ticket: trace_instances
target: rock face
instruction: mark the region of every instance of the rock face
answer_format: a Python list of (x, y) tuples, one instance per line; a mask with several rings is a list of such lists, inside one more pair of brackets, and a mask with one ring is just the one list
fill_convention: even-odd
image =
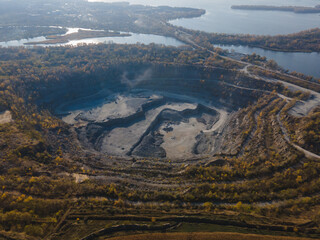
[(107, 78), (98, 80), (92, 84), (78, 80), (79, 87), (74, 86), (72, 82), (65, 81), (64, 85), (55, 90), (56, 96), (43, 93), (43, 97), (38, 100), (43, 104), (52, 103), (55, 113), (67, 123), (73, 125), (78, 133), (78, 137), (84, 148), (110, 155), (124, 157), (147, 157), (177, 159), (184, 158), (191, 158), (197, 155), (207, 155), (217, 151), (219, 143), (212, 138), (220, 139), (231, 112), (245, 106), (250, 102), (254, 102), (258, 95), (249, 91), (230, 87), (230, 84), (223, 84), (219, 79), (221, 75), (232, 82), (235, 77), (232, 72), (221, 70), (211, 70), (204, 73), (202, 69), (186, 67), (167, 67), (160, 65), (144, 65), (139, 67), (127, 66), (118, 67), (110, 72)]
[(164, 141), (163, 140), (163, 136), (158, 133), (152, 133), (143, 138), (141, 142), (134, 150), (132, 154), (138, 156), (145, 157), (164, 158), (166, 157), (166, 152), (161, 146), (161, 145)]

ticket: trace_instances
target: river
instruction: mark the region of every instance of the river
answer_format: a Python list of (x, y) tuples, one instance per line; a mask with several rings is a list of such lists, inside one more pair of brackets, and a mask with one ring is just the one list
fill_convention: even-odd
[[(279, 5), (278, 0), (200, 0), (196, 1), (192, 0), (127, 0), (133, 4), (155, 5), (153, 6), (166, 5), (176, 7), (192, 7), (205, 9), (207, 13), (201, 17), (190, 19), (180, 19), (171, 21), (170, 23), (192, 29), (203, 30), (208, 32), (229, 33), (254, 34), (265, 34), (269, 35), (282, 34), (287, 34), (320, 26), (320, 14), (297, 14), (289, 12), (269, 11), (254, 11), (234, 10), (230, 7), (235, 4), (256, 4)], [(277, 52), (243, 46), (221, 46), (225, 49), (235, 49), (235, 51), (246, 54), (250, 54), (254, 52), (260, 55), (265, 56), (269, 59), (273, 59), (279, 63), (279, 65), (291, 71), (297, 71), (320, 78), (320, 53), (299, 53)], [(147, 34), (140, 34), (132, 33), (131, 37), (116, 37), (94, 38), (71, 41), (65, 44), (45, 45), (39, 45), (43, 46), (76, 45), (80, 43), (125, 43), (129, 44), (140, 43), (147, 44), (152, 43), (176, 46), (184, 44), (173, 38)], [(314, 6), (319, 4), (319, 0), (283, 0), (280, 5)], [(26, 42), (42, 41), (46, 39), (43, 37), (36, 38), (17, 40), (16, 41), (0, 42), (0, 46), (4, 47), (17, 46), (23, 46)], [(102, 1), (107, 2), (124, 1), (122, 0), (89, 0), (92, 1)], [(69, 29), (69, 33), (74, 30), (76, 29)]]
[[(70, 45), (75, 46), (78, 44), (84, 43), (88, 44), (107, 43), (130, 44), (137, 44), (135, 43), (147, 44), (154, 43), (159, 44), (163, 44), (169, 46), (179, 46), (185, 44), (173, 38), (156, 35), (148, 34), (143, 34), (131, 33), (130, 32), (131, 36), (125, 37), (110, 37), (90, 38), (78, 40), (69, 41), (68, 43), (60, 44), (39, 44), (36, 46), (61, 46)], [(33, 47), (29, 45), (24, 45), (25, 43), (32, 42), (37, 42), (46, 40), (46, 38), (42, 36), (43, 37), (38, 37), (26, 39), (16, 40), (4, 42), (0, 42), (0, 47), (13, 47), (24, 46)], [(68, 28), (67, 34), (77, 32), (79, 28)]]

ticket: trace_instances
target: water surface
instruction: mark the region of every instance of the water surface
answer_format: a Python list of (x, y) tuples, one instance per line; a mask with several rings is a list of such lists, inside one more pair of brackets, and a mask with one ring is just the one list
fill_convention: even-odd
[[(237, 10), (231, 9), (232, 5), (250, 4), (255, 5), (275, 5), (313, 6), (320, 4), (320, 0), (282, 0), (281, 2), (277, 0), (200, 0), (196, 1), (192, 0), (126, 0), (132, 4), (139, 4), (156, 6), (165, 5), (176, 7), (189, 7), (206, 9), (207, 13), (199, 18), (173, 20), (170, 23), (192, 29), (210, 32), (237, 34), (243, 34), (272, 35), (293, 33), (312, 28), (320, 27), (320, 14), (296, 14), (291, 12), (269, 11), (255, 11)], [(233, 49), (237, 52), (246, 54), (250, 54), (254, 52), (269, 59), (274, 59), (281, 66), (292, 71), (297, 71), (309, 75), (320, 77), (320, 53), (303, 53), (277, 52), (256, 48), (252, 48), (244, 46), (220, 46), (225, 49)], [(88, 0), (91, 1), (114, 2), (123, 0)]]
[[(320, 27), (320, 14), (296, 14), (291, 12), (269, 11), (260, 11), (238, 10), (231, 9), (231, 5), (276, 5), (313, 6), (320, 4), (319, 0), (284, 0), (280, 1), (276, 0), (200, 0), (196, 1), (192, 0), (124, 0), (133, 4), (139, 4), (156, 6), (165, 5), (176, 7), (189, 7), (205, 9), (208, 13), (202, 17), (191, 19), (179, 19), (170, 22), (173, 24), (196, 30), (201, 30), (209, 32), (226, 33), (259, 34), (272, 35), (293, 33), (312, 28)], [(123, 2), (123, 0), (89, 0), (89, 1), (112, 2)]]
[[(162, 44), (168, 46), (179, 46), (185, 44), (173, 38), (156, 35), (148, 34), (141, 34), (131, 33), (130, 32), (131, 36), (125, 37), (110, 37), (90, 38), (78, 40), (72, 40), (67, 43), (59, 44), (39, 44), (36, 46), (63, 46), (70, 45), (75, 46), (78, 44), (84, 44), (82, 43), (90, 44), (105, 43), (132, 44), (140, 43), (143, 44), (151, 44), (149, 43)], [(5, 42), (0, 42), (0, 47), (11, 47), (26, 46), (31, 47), (31, 45), (23, 45), (26, 43), (33, 42), (37, 42), (47, 40), (44, 36), (40, 37), (26, 39), (16, 40)], [(69, 28), (67, 34), (77, 32), (79, 28)]]
[[(233, 10), (231, 6), (237, 4), (291, 5), (302, 6), (314, 6), (320, 3), (320, 0), (284, 0), (280, 3), (276, 0), (200, 0), (196, 1), (192, 0), (126, 0), (133, 4), (154, 5), (152, 6), (166, 5), (176, 7), (190, 7), (206, 9), (207, 13), (203, 17), (188, 19), (180, 19), (171, 21), (171, 23), (188, 28), (210, 32), (251, 34), (267, 34), (271, 35), (292, 33), (316, 27), (320, 27), (320, 14), (297, 14), (289, 12), (265, 11), (255, 11)], [(233, 49), (238, 52), (246, 54), (250, 54), (254, 52), (269, 59), (274, 59), (281, 66), (292, 71), (297, 71), (320, 78), (320, 53), (299, 53), (277, 52), (243, 46), (221, 46), (225, 49)], [(154, 43), (175, 46), (181, 46), (183, 43), (173, 38), (147, 34), (140, 34), (132, 33), (131, 37), (116, 37), (94, 38), (71, 41), (65, 44), (41, 45), (42, 46), (76, 45), (83, 43), (122, 43), (133, 44), (138, 43), (147, 44)], [(5, 42), (0, 42), (0, 46), (4, 47), (17, 46), (24, 46), (24, 43), (36, 41), (43, 41), (46, 37), (36, 37), (38, 38), (27, 39)], [(124, 1), (122, 0), (89, 0), (92, 1), (102, 1), (107, 2)], [(77, 28), (68, 28), (68, 34), (77, 31)]]
[(262, 56), (266, 56), (269, 59), (273, 59), (281, 66), (285, 69), (287, 69), (290, 71), (295, 71), (320, 78), (320, 53), (314, 53), (316, 52), (311, 53), (291, 52), (281, 52), (266, 50), (259, 48), (254, 48), (246, 46), (222, 45), (214, 45), (217, 47), (231, 51), (233, 50), (240, 53), (246, 54), (250, 54), (255, 53)]

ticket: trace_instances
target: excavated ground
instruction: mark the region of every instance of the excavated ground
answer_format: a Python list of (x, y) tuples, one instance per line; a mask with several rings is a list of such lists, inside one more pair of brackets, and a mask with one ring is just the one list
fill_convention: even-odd
[[(59, 113), (65, 115), (61, 118), (66, 122), (76, 127), (79, 138), (87, 147), (91, 147), (100, 152), (115, 156), (130, 156), (163, 158), (165, 157), (173, 159), (191, 157), (195, 154), (194, 150), (197, 143), (197, 136), (205, 133), (210, 134), (213, 128), (218, 128), (224, 124), (227, 113), (223, 110), (218, 109), (211, 105), (205, 105), (198, 101), (190, 101), (183, 99), (183, 96), (173, 98), (164, 94), (160, 95), (150, 91), (143, 91), (135, 93), (129, 93), (128, 95), (120, 94), (108, 96), (100, 103), (91, 107), (78, 108), (74, 110), (75, 105), (67, 103), (59, 109)], [(79, 99), (79, 103), (89, 99)]]
[[(173, 160), (207, 156), (219, 152), (220, 142), (223, 134), (227, 134), (224, 130), (234, 112), (256, 100), (257, 95), (251, 95), (252, 91), (234, 88), (231, 92), (226, 89), (229, 85), (224, 85), (218, 80), (222, 73), (229, 74), (221, 71), (212, 72), (209, 76), (203, 76), (202, 70), (181, 68), (177, 69), (173, 68), (165, 69), (148, 67), (135, 73), (126, 69), (121, 72), (113, 79), (106, 79), (102, 87), (92, 86), (80, 87), (78, 97), (75, 89), (69, 90), (74, 92), (65, 92), (53, 98), (55, 103), (53, 107), (56, 115), (61, 117), (63, 121), (73, 126), (83, 147), (105, 155), (129, 158), (151, 157), (156, 158), (166, 158)], [(63, 90), (55, 91), (60, 93), (70, 88), (64, 86)], [(88, 94), (83, 90), (87, 88)], [(47, 99), (52, 98), (48, 94)]]
[(7, 110), (8, 111), (0, 112), (0, 124), (10, 123), (12, 120), (11, 112)]

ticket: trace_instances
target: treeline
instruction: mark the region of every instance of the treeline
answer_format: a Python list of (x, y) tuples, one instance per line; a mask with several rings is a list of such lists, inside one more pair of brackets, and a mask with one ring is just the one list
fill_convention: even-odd
[(186, 29), (180, 27), (178, 28), (190, 34), (196, 38), (202, 39), (202, 41), (207, 41), (213, 44), (238, 45), (246, 45), (252, 47), (256, 47), (270, 50), (274, 51), (303, 52), (320, 52), (320, 29), (316, 28), (303, 31), (296, 33), (285, 35), (277, 35), (273, 36), (261, 35), (239, 34), (210, 33), (205, 32)]
[(209, 41), (213, 44), (243, 45), (246, 45), (252, 47), (257, 47), (270, 50), (277, 51), (285, 51), (308, 52), (320, 52), (320, 28), (315, 28), (297, 33), (286, 35), (268, 36), (264, 36), (244, 34), (219, 34), (213, 33), (207, 35)]

